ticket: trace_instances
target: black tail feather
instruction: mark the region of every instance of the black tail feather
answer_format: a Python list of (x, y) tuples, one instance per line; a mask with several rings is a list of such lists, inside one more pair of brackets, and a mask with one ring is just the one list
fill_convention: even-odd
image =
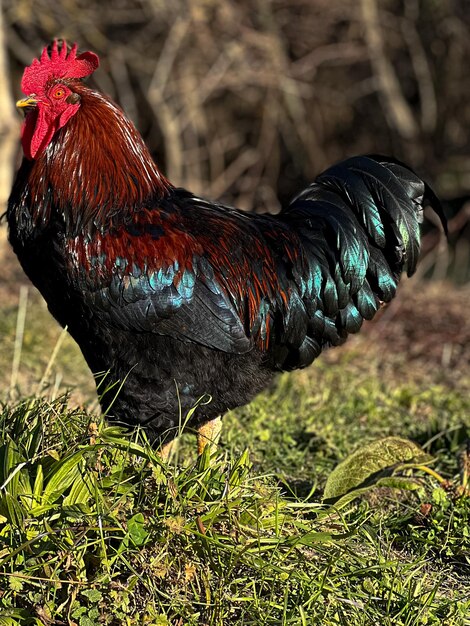
[[(405, 164), (396, 159), (379, 155), (370, 155), (351, 158), (333, 166), (318, 176), (314, 183), (302, 192), (279, 216), (299, 236), (305, 261), (302, 275), (293, 274), (302, 288), (296, 308), (308, 317), (307, 336), (312, 342), (303, 344), (302, 359), (298, 348), (290, 354), (283, 363), (282, 368), (301, 367), (307, 365), (324, 346), (340, 344), (350, 333), (358, 332), (363, 319), (371, 319), (384, 301), (388, 302), (394, 297), (401, 274), (406, 268), (410, 276), (414, 271), (419, 257), (420, 241), (420, 225), (423, 215), (423, 207), (429, 204), (438, 216), (447, 235), (447, 221), (441, 204), (432, 189)], [(293, 334), (299, 346), (299, 336), (287, 325), (284, 335), (287, 341)]]

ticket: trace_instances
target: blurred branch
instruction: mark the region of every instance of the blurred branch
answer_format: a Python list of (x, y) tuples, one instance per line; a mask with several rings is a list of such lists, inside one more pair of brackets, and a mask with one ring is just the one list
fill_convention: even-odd
[(180, 17), (175, 20), (166, 38), (158, 59), (149, 88), (149, 93), (164, 92), (171, 75), (177, 55), (182, 46), (189, 29), (191, 23), (189, 19)]
[(13, 97), (10, 82), (10, 74), (8, 70), (8, 62), (2, 1), (0, 0), (0, 152), (2, 156), (0, 163), (0, 214), (3, 212), (11, 186), (13, 175), (14, 159), (18, 144), (18, 133), (19, 121), (13, 106)]
[(164, 137), (167, 161), (167, 176), (179, 184), (183, 183), (183, 157), (182, 134), (175, 110), (169, 106), (164, 96), (168, 81), (171, 75), (174, 63), (188, 31), (190, 22), (187, 18), (177, 18), (174, 23), (166, 39), (147, 91), (149, 102), (155, 113), (155, 117), (159, 120), (162, 133)]
[(385, 52), (384, 45), (384, 37), (380, 27), (378, 8), (376, 0), (361, 0), (362, 13), (365, 29), (365, 37), (370, 53), (370, 61), (377, 78), (379, 87), (389, 119), (400, 135), (406, 139), (416, 138), (418, 134), (417, 124), (401, 90), (399, 81), (391, 63)]
[(259, 157), (258, 152), (250, 148), (246, 148), (238, 157), (238, 158), (229, 165), (217, 179), (212, 182), (210, 193), (211, 197), (218, 198), (252, 165), (258, 161)]
[[(203, 195), (224, 196), (224, 201), (261, 210), (272, 210), (285, 203), (322, 168), (343, 157), (366, 152), (393, 154), (409, 163), (446, 196), (470, 194), (467, 129), (470, 125), (468, 68), (470, 64), (470, 13), (466, 11), (468, 0), (455, 0), (451, 3), (386, 0), (341, 0), (243, 0), (239, 2), (208, 0), (69, 0), (60, 3), (48, 0), (2, 0), (15, 93), (19, 95), (19, 78), (24, 68), (54, 36), (62, 36), (100, 54), (103, 68), (90, 79), (90, 84), (116, 98), (143, 133), (152, 153), (164, 161), (164, 172), (175, 182)], [(1, 117), (4, 129), (17, 127), (4, 65), (0, 70), (6, 111)], [(3, 150), (3, 164), (11, 161)]]
[(292, 67), (292, 72), (295, 77), (302, 76), (305, 81), (305, 74), (308, 74), (311, 81), (320, 66), (324, 64), (333, 65), (339, 65), (344, 64), (349, 65), (355, 62), (368, 59), (367, 52), (364, 46), (353, 42), (340, 42), (338, 43), (326, 44), (311, 51), (298, 60), (293, 62)]
[(131, 79), (128, 70), (125, 55), (125, 51), (118, 47), (115, 54), (109, 60), (111, 74), (113, 78), (120, 95), (121, 105), (131, 119), (137, 122), (138, 118), (138, 105), (135, 97), (135, 93), (131, 83)]
[(402, 29), (404, 37), (409, 49), (413, 68), (417, 81), (420, 97), (421, 119), (421, 126), (424, 131), (429, 133), (433, 131), (436, 125), (437, 117), (437, 104), (430, 66), (417, 29), (416, 24), (419, 18), (419, 3), (415, 0), (406, 2), (405, 7), (406, 15), (402, 22)]

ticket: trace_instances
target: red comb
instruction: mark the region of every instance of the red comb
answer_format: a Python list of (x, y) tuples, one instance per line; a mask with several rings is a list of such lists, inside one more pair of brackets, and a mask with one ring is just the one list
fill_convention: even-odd
[(82, 78), (91, 74), (99, 67), (99, 58), (94, 52), (84, 52), (78, 56), (76, 55), (78, 46), (75, 42), (69, 52), (67, 43), (63, 40), (61, 49), (59, 51), (58, 41), (54, 39), (49, 56), (47, 45), (43, 50), (40, 60), (34, 59), (31, 65), (26, 68), (23, 75), (21, 86), (22, 91), (27, 95), (34, 93), (37, 94), (44, 90), (46, 83), (52, 78)]

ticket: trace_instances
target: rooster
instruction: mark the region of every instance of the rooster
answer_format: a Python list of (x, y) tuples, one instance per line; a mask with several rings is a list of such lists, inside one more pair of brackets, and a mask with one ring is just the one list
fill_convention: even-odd
[(309, 366), (325, 347), (339, 345), (394, 297), (402, 271), (414, 272), (419, 254), (419, 229), (424, 203), (429, 202), (446, 225), (440, 204), (428, 186), (408, 167), (394, 159), (378, 156), (353, 157), (328, 169), (276, 216), (248, 213), (200, 198), (171, 184), (159, 170), (134, 125), (111, 99), (85, 85), (83, 80), (99, 67), (98, 55), (56, 41), (24, 70), (21, 87), (26, 97), (16, 104), (26, 113), (21, 136), (24, 155), (8, 204), (9, 239), (26, 273), (47, 301), (50, 312), (77, 342), (97, 382), (102, 409), (109, 418), (133, 426), (142, 424), (165, 457), (184, 417), (193, 406), (188, 426), (197, 431), (199, 452), (219, 435), (221, 417), (227, 410), (245, 404), (268, 385), (277, 372)]

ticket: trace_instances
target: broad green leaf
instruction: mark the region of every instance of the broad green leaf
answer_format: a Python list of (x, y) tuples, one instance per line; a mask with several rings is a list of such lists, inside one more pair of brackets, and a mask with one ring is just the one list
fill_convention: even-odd
[(420, 446), (409, 440), (397, 437), (388, 437), (370, 443), (362, 447), (344, 460), (333, 470), (328, 478), (324, 491), (323, 500), (329, 500), (336, 499), (354, 490), (367, 488), (375, 484), (387, 474), (391, 474), (400, 465), (412, 462), (421, 464), (429, 461), (430, 457), (426, 455)]
[(377, 481), (376, 486), (402, 490), (413, 491), (424, 490), (422, 485), (415, 479), (410, 477), (394, 476), (390, 476), (388, 477), (383, 477)]
[(248, 450), (246, 449), (241, 456), (236, 461), (231, 469), (228, 481), (231, 488), (240, 485), (248, 473), (251, 466)]
[(89, 515), (93, 512), (88, 505), (83, 503), (79, 503), (72, 505), (66, 506), (62, 504), (60, 506), (60, 511), (62, 515), (70, 520), (83, 519), (84, 515)]
[(375, 487), (385, 487), (403, 490), (417, 490), (422, 488), (421, 485), (411, 478), (406, 478), (393, 476), (389, 476), (378, 479), (377, 482), (369, 484), (368, 486), (351, 490), (334, 502), (334, 510), (336, 511), (344, 507), (352, 501), (360, 497)]
[(332, 533), (324, 532), (309, 532), (298, 538), (295, 543), (307, 546), (312, 546), (319, 543), (326, 543), (331, 541), (334, 539), (334, 535)]
[(68, 494), (63, 501), (63, 506), (66, 507), (79, 504), (81, 505), (88, 504), (90, 500), (93, 496), (95, 491), (94, 486), (94, 479), (92, 474), (89, 473), (85, 474), (78, 474), (72, 485)]
[(12, 526), (18, 527), (22, 526), (27, 513), (20, 501), (7, 492), (0, 499), (0, 511), (3, 516), (5, 516)]
[(44, 477), (43, 466), (39, 463), (37, 467), (37, 471), (33, 489), (33, 495), (35, 503), (40, 504), (41, 502), (42, 495), (44, 483)]
[(148, 533), (145, 528), (145, 521), (144, 517), (142, 513), (138, 513), (129, 519), (127, 524), (128, 530), (128, 534), (132, 542), (136, 546), (140, 546), (144, 545), (148, 537)]
[(27, 618), (27, 613), (25, 610), (17, 609), (6, 609), (4, 610), (0, 610), (0, 626), (20, 626), (20, 624), (24, 623), (24, 619)]
[(43, 494), (43, 501), (45, 504), (55, 502), (72, 484), (80, 475), (79, 464), (83, 459), (86, 448), (84, 448), (54, 464), (49, 472), (47, 484), (45, 486)]
[(21, 576), (16, 576), (15, 573), (13, 575), (9, 577), (8, 584), (10, 589), (16, 592), (20, 592), (23, 590), (24, 586), (24, 581)]
[(85, 615), (80, 618), (80, 626), (97, 626), (97, 622), (93, 619), (86, 615)]
[(97, 589), (92, 589), (86, 589), (80, 592), (80, 596), (81, 595), (87, 598), (90, 602), (94, 604), (102, 600), (102, 593)]
[(48, 504), (43, 504), (34, 507), (28, 512), (28, 516), (38, 518), (46, 513), (53, 514), (51, 513), (57, 514), (61, 509), (60, 505)]
[(27, 470), (23, 470), (27, 463), (24, 457), (19, 451), (15, 442), (11, 440), (6, 443), (2, 450), (2, 459), (3, 471), (0, 475), (0, 483), (12, 496), (17, 497), (26, 494), (31, 494), (31, 487)]
[[(160, 466), (164, 466), (162, 461), (157, 452), (148, 447), (143, 446), (124, 438), (115, 436), (115, 432), (122, 430), (115, 427), (111, 427), (103, 430), (100, 435), (101, 440), (106, 443), (112, 444), (113, 448), (118, 449), (121, 451), (131, 454), (149, 461)], [(97, 448), (95, 445), (95, 451)]]

